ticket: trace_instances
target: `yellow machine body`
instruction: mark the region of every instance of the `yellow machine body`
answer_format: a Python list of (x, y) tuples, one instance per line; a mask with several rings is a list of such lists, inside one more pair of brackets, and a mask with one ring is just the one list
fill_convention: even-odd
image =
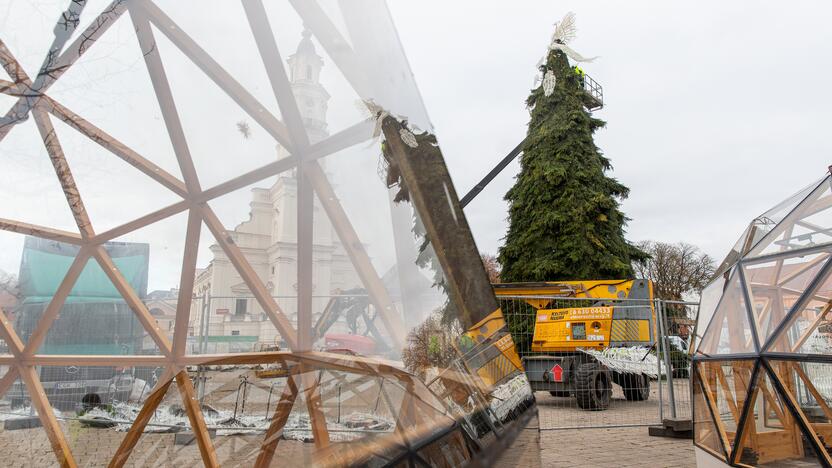
[[(613, 346), (649, 346), (653, 343), (655, 334), (655, 311), (653, 305), (652, 283), (645, 280), (595, 280), (534, 283), (510, 283), (494, 285), (495, 293), (498, 297), (520, 297), (537, 310), (531, 352), (572, 352), (579, 348), (600, 350)], [(558, 298), (585, 299), (589, 301), (568, 301), (585, 307), (572, 307), (550, 308)], [(572, 304), (562, 300), (560, 306)]]
[(460, 340), (458, 348), (467, 367), (478, 376), (487, 387), (492, 387), (503, 382), (515, 373), (523, 371), (523, 367), (511, 336), (507, 329), (500, 309), (499, 308), (466, 331)]

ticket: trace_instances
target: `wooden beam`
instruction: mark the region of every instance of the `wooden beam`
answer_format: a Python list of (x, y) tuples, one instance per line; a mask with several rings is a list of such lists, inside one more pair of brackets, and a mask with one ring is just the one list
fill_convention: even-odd
[(158, 406), (162, 401), (166, 395), (172, 381), (169, 377), (153, 390), (146, 400), (144, 404), (131, 425), (130, 429), (125, 435), (109, 464), (109, 468), (119, 468), (125, 465), (132, 451), (135, 447), (142, 435), (144, 430), (148, 423), (152, 418)]
[[(140, 9), (147, 17), (172, 43), (196, 65), (247, 113), (254, 120), (291, 153), (293, 149), (285, 126), (255, 98), (169, 17), (153, 3), (148, 1), (136, 2), (131, 9), (131, 16)], [(143, 47), (142, 51), (149, 51), (149, 48)]]
[[(794, 397), (788, 387), (778, 380), (771, 367), (767, 367), (767, 371), (771, 374), (769, 376), (781, 397), (785, 399), (786, 406), (794, 409), (796, 413), (796, 417), (800, 425), (808, 431), (807, 436), (811, 438), (811, 442), (814, 442), (814, 447), (821, 447), (820, 453), (816, 455), (825, 462), (826, 466), (832, 465), (832, 458), (829, 453), (825, 450), (825, 446), (818, 436), (812, 428), (812, 424), (805, 415)], [(767, 361), (763, 360), (764, 364), (769, 365)]]
[(183, 198), (188, 196), (184, 183), (177, 178), (94, 125), (49, 97), (45, 97), (41, 104), (44, 108), (65, 123), (124, 161), (142, 172), (154, 180)]
[(291, 4), (303, 21), (305, 25), (311, 29), (317, 39), (335, 63), (345, 78), (362, 99), (367, 98), (369, 94), (368, 84), (364, 71), (359, 63), (353, 50), (332, 21), (317, 2), (312, 2), (301, 0), (290, 0)]
[(35, 370), (33, 366), (19, 366), (18, 370), (21, 378), (26, 386), (33, 405), (36, 409), (40, 420), (49, 440), (53, 452), (59, 464), (63, 467), (77, 467), (69, 446), (63, 434)]
[(798, 352), (805, 342), (812, 334), (821, 322), (832, 309), (832, 300), (829, 300), (822, 311), (814, 318), (812, 322), (801, 335), (792, 347), (791, 352)]
[(6, 343), (10, 351), (15, 357), (19, 357), (25, 348), (24, 344), (15, 331), (12, 324), (6, 315), (2, 307), (0, 307), (0, 336)]
[[(302, 169), (296, 179), (296, 210), (297, 216), (296, 235), (297, 245), (296, 249), (297, 307), (297, 317), (298, 351), (311, 351), (313, 346), (312, 337), (312, 308), (314, 281), (313, 249), (314, 237), (314, 191), (309, 179)], [(301, 167), (305, 168), (308, 163), (301, 163)]]
[(316, 162), (303, 164), (304, 173), (312, 185), (355, 269), (358, 274), (392, 339), (393, 348), (400, 349), (404, 347), (406, 339), (404, 326), (384, 284), (372, 264), (371, 260), (350, 221), (320, 165)]
[(728, 457), (731, 458), (731, 445), (719, 418), (720, 413), (718, 408), (714, 401), (710, 390), (705, 387), (704, 379), (700, 379), (700, 384), (703, 388), (703, 396), (710, 409), (710, 413), (713, 418), (713, 422), (718, 432), (720, 439)]
[(243, 0), (242, 4), (260, 56), (279, 108), (287, 129), (295, 155), (300, 158), (309, 145), (309, 141), (306, 129), (297, 104), (293, 89), (288, 77), (272, 30), (268, 20), (268, 16), (261, 0)]
[(297, 336), (296, 332), (287, 318), (250, 264), (216, 215), (210, 207), (203, 205), (201, 211), (203, 220), (241, 277), (279, 332), (291, 349), (297, 349)]
[(824, 397), (817, 389), (814, 384), (809, 378), (801, 367), (801, 363), (797, 362), (792, 362), (791, 364), (798, 376), (804, 383), (808, 391), (811, 393), (829, 421), (832, 421), (832, 410), (826, 402)]
[(35, 122), (40, 134), (71, 211), (83, 239), (90, 239), (95, 235), (92, 225), (71, 171), (64, 154), (57, 135), (48, 115), (43, 109), (35, 108), (33, 112)]
[(2, 39), (0, 37), (0, 64), (6, 71), (13, 81), (15, 82), (11, 84), (15, 86), (22, 85), (27, 89), (29, 89), (31, 85), (31, 81), (23, 68), (15, 58)]
[(167, 337), (160, 329), (156, 321), (150, 313), (145, 305), (121, 273), (104, 247), (99, 245), (93, 248), (93, 254), (104, 272), (124, 299), (136, 316), (144, 328), (154, 341), (164, 355), (169, 356), (172, 350), (171, 344)]
[[(83, 32), (78, 35), (73, 43), (55, 60), (53, 65), (47, 70), (42, 70), (33, 84), (27, 85), (31, 91), (25, 96), (20, 98), (15, 104), (0, 120), (0, 142), (15, 125), (25, 120), (24, 116), (37, 104), (40, 95), (44, 95), (50, 86), (62, 76), (77, 60), (88, 49), (99, 39), (120, 16), (126, 10), (126, 2), (122, 0), (115, 0), (101, 12)], [(22, 67), (16, 62), (4, 44), (0, 40), (0, 52), (6, 52), (0, 55), (0, 61), (9, 74), (19, 82), (29, 82)]]
[(287, 379), (281, 396), (270, 424), (266, 432), (263, 444), (254, 465), (255, 468), (266, 468), (270, 466), (280, 439), (283, 434), (283, 429), (288, 419), (297, 397), (298, 393), (297, 387), (293, 380), (294, 376), (287, 377)]
[(219, 467), (215, 451), (205, 423), (203, 415), (190, 378), (184, 370), (176, 375), (176, 379), (182, 401), (190, 422), (192, 431), (197, 441), (204, 465), (210, 468)]
[(206, 190), (194, 197), (194, 201), (200, 203), (206, 202), (275, 175), (286, 171), (297, 166), (297, 162), (295, 158), (289, 157), (284, 158), (248, 172)]
[(95, 236), (92, 241), (93, 244), (101, 244), (146, 226), (184, 211), (188, 209), (190, 205), (188, 201), (183, 200), (131, 221), (99, 234)]
[(10, 366), (5, 375), (0, 379), (0, 399), (10, 389), (19, 376), (18, 366)]
[[(193, 196), (193, 202), (198, 203), (203, 203), (296, 167), (298, 162), (297, 158), (289, 156), (265, 165), (205, 190), (199, 194)], [(312, 144), (303, 158), (304, 161), (310, 161), (331, 155), (337, 152), (368, 140), (372, 133), (373, 125), (370, 121), (362, 121), (319, 142)]]
[(302, 363), (300, 366), (300, 377), (305, 395), (305, 399), (310, 421), (314, 442), (317, 450), (321, 450), (327, 448), (330, 444), (330, 439), (325, 416), (322, 410), (322, 405), (320, 391), (320, 385), (321, 371), (315, 371), (315, 369)]
[[(145, 10), (142, 6), (147, 3), (134, 2), (130, 4), (130, 15), (135, 31), (163, 118), (187, 189), (190, 194), (195, 194), (201, 191), (200, 184), (171, 89), (156, 41)], [(160, 27), (163, 32), (171, 27), (171, 24)]]
[(51, 326), (59, 314), (68, 296), (88, 261), (90, 252), (87, 248), (82, 247), (79, 251), (60, 284), (40, 318), (35, 328), (32, 332), (22, 353), (25, 359), (34, 355), (44, 340)]
[(81, 236), (76, 233), (41, 226), (18, 221), (0, 218), (0, 230), (18, 233), (61, 242), (77, 245), (81, 245), (83, 242)]
[(810, 261), (805, 263), (801, 265), (796, 269), (792, 271), (781, 279), (778, 281), (775, 277), (776, 285), (779, 286), (783, 286), (790, 281), (804, 273), (807, 269), (808, 270), (827, 259), (829, 255), (824, 253), (819, 255), (815, 258)]
[(183, 357), (186, 352), (190, 312), (196, 275), (196, 266), (202, 221), (199, 209), (191, 209), (188, 215), (187, 228), (184, 251), (178, 299), (176, 306), (176, 315), (174, 327), (173, 355), (175, 360)]

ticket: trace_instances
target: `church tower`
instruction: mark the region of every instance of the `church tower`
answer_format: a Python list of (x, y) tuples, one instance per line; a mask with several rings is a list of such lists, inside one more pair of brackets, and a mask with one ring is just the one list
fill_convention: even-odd
[(323, 64), (323, 60), (317, 53), (311, 38), (311, 34), (308, 30), (304, 30), (296, 52), (288, 58), (289, 72), (291, 85), (301, 115), (311, 143), (315, 143), (328, 136), (326, 120), (327, 107), (330, 96), (320, 83), (320, 75)]

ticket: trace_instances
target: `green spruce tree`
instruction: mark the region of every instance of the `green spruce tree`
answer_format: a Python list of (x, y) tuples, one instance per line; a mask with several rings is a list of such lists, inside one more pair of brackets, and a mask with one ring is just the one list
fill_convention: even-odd
[(625, 240), (624, 228), (628, 219), (620, 210), (620, 201), (627, 197), (629, 189), (607, 174), (611, 167), (610, 160), (603, 156), (593, 140), (593, 133), (605, 125), (604, 121), (591, 116), (584, 106), (584, 92), (581, 79), (570, 65), (567, 56), (561, 50), (550, 50), (542, 72), (552, 71), (556, 78), (554, 92), (546, 96), (542, 85), (533, 91), (526, 102), (532, 111), (521, 161), (521, 171), (505, 198), (509, 203), (509, 229), (499, 255), (504, 282), (632, 278), (632, 261), (644, 261), (648, 255)]

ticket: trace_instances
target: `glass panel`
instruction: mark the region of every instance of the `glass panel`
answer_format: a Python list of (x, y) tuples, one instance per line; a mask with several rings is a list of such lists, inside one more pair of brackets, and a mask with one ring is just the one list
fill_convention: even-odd
[(811, 296), (808, 300), (789, 320), (788, 324), (772, 343), (770, 349), (777, 352), (821, 354), (832, 354), (832, 339), (829, 334), (830, 318), (829, 312), (832, 308), (832, 275), (828, 274), (826, 278), (811, 292)]
[(695, 350), (703, 336), (705, 331), (710, 323), (716, 309), (722, 296), (725, 282), (724, 276), (719, 275), (700, 292), (700, 302), (698, 312), (696, 334), (696, 343), (691, 344)]
[[(811, 449), (796, 421), (796, 419), (782, 402), (782, 398), (773, 385), (767, 372), (762, 371), (755, 384), (751, 396), (753, 400), (741, 443), (739, 447), (740, 453), (738, 461), (743, 464), (755, 466), (783, 466), (791, 460), (813, 461)], [(772, 366), (783, 381), (788, 385), (794, 385), (793, 376), (787, 370), (792, 363), (776, 363)]]
[(790, 213), (769, 232), (749, 253), (751, 257), (779, 252), (799, 249), (832, 242), (832, 191), (830, 187), (830, 181), (828, 177), (820, 184)]
[[(787, 397), (794, 401), (800, 413), (809, 423), (810, 428), (817, 436), (823, 449), (830, 453), (829, 441), (832, 436), (832, 409), (828, 406), (832, 401), (832, 383), (831, 378), (832, 364), (815, 362), (771, 361), (771, 367), (788, 395), (780, 395), (773, 393), (775, 401), (763, 401), (771, 408), (767, 413), (757, 414), (758, 424), (764, 422), (768, 431), (780, 431), (779, 436), (770, 436), (768, 441), (762, 438), (757, 442), (766, 442), (766, 446), (759, 445), (761, 456), (769, 456), (773, 465), (778, 459), (781, 467), (788, 457), (807, 462), (814, 462), (815, 451), (809, 441), (811, 436), (803, 434), (796, 420), (796, 416), (791, 415), (780, 402)], [(757, 404), (758, 413), (761, 406)]]
[(696, 379), (692, 385), (694, 411), (693, 426), (695, 443), (711, 450), (713, 454), (717, 454), (720, 458), (724, 459), (724, 454), (720, 440), (721, 437), (710, 411), (709, 404), (706, 400), (701, 385), (701, 376), (696, 372)]
[[(0, 268), (19, 275), (23, 300), (13, 307), (18, 328), (28, 340), (77, 252), (103, 247), (125, 280), (110, 280), (111, 264), (94, 259), (76, 269), (80, 278), (43, 345), (42, 378), (58, 391), (55, 406), (75, 407), (82, 379), (65, 376), (84, 371), (115, 390), (129, 373), (124, 368), (156, 361), (166, 341), (173, 341), (172, 360), (195, 379), (197, 396), (217, 407), (199, 410), (217, 433), (213, 441), (222, 464), (249, 463), (258, 456), (274, 393), (286, 390), (286, 372), (300, 373), (294, 419), (277, 423), (276, 430), (293, 427), (300, 440), (280, 442), (273, 460), (336, 461), (377, 466), (415, 449), (427, 464), (464, 465), (477, 456), (469, 447), (487, 446), (512, 431), (494, 429), (515, 423), (533, 403), (532, 393), (490, 285), (385, 2), (372, 0), (344, 9), (337, 1), (209, 3), (195, 7), (179, 1), (132, 3), (89, 2), (80, 16), (81, 31), (61, 30), (74, 24), (20, 26), (31, 20), (14, 7), (15, 34), (6, 39), (12, 54), (23, 54), (31, 76), (45, 56), (51, 73), (43, 74), (37, 90), (60, 121), (46, 148), (34, 121), (44, 126), (45, 119), (21, 106), (22, 119), (0, 142), (0, 197), (0, 217), (48, 227), (3, 223), (0, 229), (32, 235), (25, 240), (0, 242)], [(170, 435), (146, 431), (132, 460), (140, 464), (197, 464), (201, 456), (195, 445), (175, 446)], [(124, 433), (101, 432), (101, 457), (90, 455), (94, 431), (72, 426), (82, 434), (71, 443), (80, 464), (103, 464)], [(150, 427), (190, 426), (180, 414)], [(170, 410), (178, 397), (167, 395), (162, 403)], [(123, 418), (135, 419), (136, 401)], [(53, 38), (59, 46), (57, 53), (47, 54)], [(113, 366), (90, 366), (106, 358)]]
[(728, 284), (699, 345), (697, 352), (706, 355), (712, 355), (746, 353), (755, 351), (755, 345), (753, 339), (751, 326), (749, 323), (745, 300), (740, 284), (739, 275), (735, 272)]
[(806, 289), (830, 255), (829, 251), (810, 254), (802, 254), (780, 257), (774, 260), (764, 262), (744, 263), (743, 267), (758, 331), (761, 341), (766, 340), (782, 321), (795, 302)]
[(753, 220), (740, 237), (716, 271), (716, 275), (722, 274), (742, 257), (779, 223), (786, 216), (817, 187), (827, 179), (824, 178), (819, 181), (810, 184), (764, 213)]
[(707, 361), (699, 363), (698, 369), (704, 388), (711, 400), (716, 410), (716, 420), (732, 446), (735, 438), (744, 402), (747, 397), (747, 393), (754, 364), (754, 360), (735, 360), (733, 361)]

